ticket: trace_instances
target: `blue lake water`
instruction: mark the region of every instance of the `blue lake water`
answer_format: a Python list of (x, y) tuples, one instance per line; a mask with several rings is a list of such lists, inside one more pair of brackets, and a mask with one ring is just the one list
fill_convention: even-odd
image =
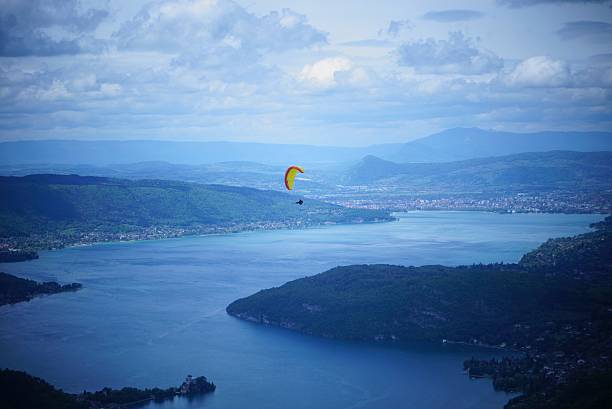
[(568, 236), (587, 231), (590, 223), (603, 218), (598, 215), (503, 214), (471, 212), (412, 212), (401, 214), (398, 222), (367, 225), (334, 226), (304, 230), (281, 230), (139, 242), (102, 244), (41, 253), (40, 259), (28, 262), (0, 265), (1, 271), (39, 280), (76, 281), (85, 285), (81, 291), (38, 298), (29, 302), (0, 308), (0, 367), (25, 370), (71, 392), (99, 389), (106, 386), (166, 387), (179, 384), (186, 374), (206, 375), (218, 385), (216, 393), (193, 400), (179, 399), (163, 404), (150, 404), (151, 408), (237, 408), (334, 408), (500, 409), (510, 396), (494, 391), (489, 380), (470, 380), (462, 371), (462, 361), (470, 356), (489, 357), (494, 352), (447, 345), (415, 345), (403, 349), (319, 339), (273, 328), (259, 326), (227, 316), (224, 309), (233, 300), (293, 279), (314, 274), (335, 266), (360, 263), (386, 263), (408, 265), (441, 264), (452, 265), (502, 261), (515, 262), (525, 253), (550, 237)]

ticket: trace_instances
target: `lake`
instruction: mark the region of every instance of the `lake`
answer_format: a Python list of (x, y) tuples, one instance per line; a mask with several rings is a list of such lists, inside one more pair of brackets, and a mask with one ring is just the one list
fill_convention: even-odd
[(83, 283), (82, 291), (37, 298), (30, 302), (0, 307), (0, 367), (24, 370), (72, 393), (109, 386), (164, 387), (179, 385), (187, 374), (205, 375), (219, 386), (214, 394), (191, 400), (179, 399), (163, 404), (150, 404), (148, 409), (213, 408), (235, 409), (340, 408), (501, 409), (510, 396), (493, 390), (490, 380), (470, 380), (462, 371), (462, 362), (471, 356), (490, 357), (495, 351), (447, 345), (416, 344), (403, 349), (314, 338), (284, 330), (255, 325), (228, 316), (223, 309), (237, 298), (339, 265), (363, 263), (384, 263), (408, 265), (441, 264), (451, 265), (496, 262), (517, 262), (521, 255), (551, 237), (567, 236), (589, 231), (588, 225), (604, 217), (599, 215), (507, 214), (473, 212), (413, 212), (398, 214), (399, 221), (381, 224), (331, 226), (302, 230), (262, 231), (223, 235), (138, 242), (113, 243), (43, 252), (37, 261), (0, 265), (1, 271), (39, 280)]

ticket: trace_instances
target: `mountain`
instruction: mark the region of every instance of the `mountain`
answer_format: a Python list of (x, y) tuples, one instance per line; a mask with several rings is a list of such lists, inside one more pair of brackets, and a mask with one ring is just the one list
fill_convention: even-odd
[(345, 208), (310, 199), (302, 206), (295, 205), (295, 196), (279, 192), (218, 185), (205, 185), (173, 181), (147, 180), (134, 181), (101, 177), (86, 177), (74, 175), (31, 175), (23, 177), (0, 177), (0, 238), (21, 237), (24, 244), (38, 236), (40, 248), (40, 240), (58, 241), (62, 244), (86, 241), (101, 241), (122, 238), (124, 234), (128, 234), (127, 238), (153, 238), (221, 231), (232, 231), (257, 228), (298, 227), (327, 223), (343, 223), (391, 220), (387, 213)]
[(60, 174), (65, 175), (76, 174), (90, 176), (122, 178), (135, 180), (146, 179), (174, 180), (206, 184), (221, 184), (272, 189), (284, 188), (282, 178), (286, 167), (280, 166), (267, 165), (251, 162), (224, 162), (198, 165), (182, 164), (175, 164), (159, 161), (125, 164), (114, 164), (99, 166), (63, 164), (26, 164), (0, 165), (0, 175), (7, 176), (24, 176), (34, 174)]
[(448, 162), (481, 157), (500, 156), (526, 152), (539, 152), (559, 150), (564, 150), (585, 152), (594, 151), (612, 151), (612, 132), (558, 132), (554, 131), (530, 133), (517, 133), (486, 130), (475, 128), (453, 128), (405, 144), (401, 149), (385, 158), (398, 162)]
[(369, 154), (397, 162), (446, 162), (481, 157), (498, 156), (526, 152), (536, 152), (556, 150), (589, 151), (612, 151), (612, 133), (598, 132), (559, 132), (515, 133), (484, 130), (476, 128), (454, 128), (403, 144), (385, 144), (362, 147), (348, 147), (230, 142), (186, 142), (146, 140), (106, 141), (50, 140), (0, 142), (0, 163), (5, 165), (26, 164), (82, 165), (97, 166), (142, 162), (167, 162), (177, 164), (201, 165), (210, 163), (242, 161), (284, 166), (298, 164), (306, 166), (335, 165), (346, 162), (356, 161)]
[[(305, 194), (335, 191), (337, 183), (347, 185), (368, 185), (385, 186), (407, 190), (444, 192), (477, 191), (566, 190), (570, 191), (587, 190), (605, 190), (611, 188), (612, 174), (612, 152), (580, 152), (554, 151), (529, 153), (442, 163), (396, 163), (375, 156), (369, 155), (349, 166), (335, 168), (318, 166), (306, 168), (307, 173), (300, 178), (300, 191)], [(284, 190), (282, 179), (285, 166), (243, 162), (225, 162), (196, 165), (161, 162), (144, 162), (129, 164), (115, 164), (100, 166), (60, 164), (0, 165), (0, 174), (14, 176), (44, 173), (67, 174), (122, 178), (135, 180), (144, 179), (176, 180), (196, 183), (254, 187), (259, 189)]]
[(385, 156), (398, 149), (401, 144), (375, 145), (368, 147), (344, 147), (230, 142), (187, 142), (139, 140), (135, 141), (87, 141), (65, 140), (41, 140), (39, 141), (20, 141), (0, 143), (0, 163), (7, 165), (14, 164), (85, 164), (98, 166), (113, 164), (162, 161), (178, 164), (190, 164), (194, 165), (223, 162), (243, 161), (285, 166), (296, 163), (301, 165), (335, 163), (357, 160), (368, 154)]
[[(24, 164), (0, 165), (0, 175), (7, 176), (24, 176), (34, 174), (75, 174), (91, 176), (122, 178), (135, 180), (146, 179), (174, 180), (204, 184), (217, 184), (252, 187), (260, 189), (285, 191), (283, 177), (286, 167), (282, 166), (240, 161), (236, 162), (223, 162), (197, 165), (185, 164), (174, 164), (166, 162), (155, 161), (126, 164), (112, 164), (100, 166), (61, 164)], [(335, 174), (333, 170), (322, 168), (312, 168), (306, 167), (307, 174), (300, 177), (300, 191), (306, 195), (312, 190), (320, 190), (325, 188), (330, 175)]]
[(372, 156), (367, 156), (345, 172), (342, 179), (345, 184), (401, 187), (408, 190), (419, 191), (441, 191), (446, 192), (469, 191), (546, 191), (555, 190), (578, 191), (602, 191), (612, 189), (612, 152), (586, 152), (553, 151), (549, 152), (537, 152), (442, 163), (395, 163)]
[(369, 184), (376, 181), (393, 177), (399, 174), (418, 171), (416, 169), (430, 168), (429, 164), (401, 164), (386, 160), (372, 155), (368, 155), (352, 166), (342, 175), (342, 182), (348, 184), (352, 185)]

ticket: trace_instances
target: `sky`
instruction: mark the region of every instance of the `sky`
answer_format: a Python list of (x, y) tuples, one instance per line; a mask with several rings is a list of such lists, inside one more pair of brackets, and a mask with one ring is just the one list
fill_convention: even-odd
[(160, 1), (90, 0), (0, 0), (0, 140), (65, 139), (94, 140), (142, 139), (209, 141), (229, 140), (236, 141), (353, 146), (405, 142), (452, 127), (473, 127), (520, 132), (548, 130), (576, 131), (612, 131), (612, 1), (534, 0), (403, 1), (335, 0), (164, 0)]

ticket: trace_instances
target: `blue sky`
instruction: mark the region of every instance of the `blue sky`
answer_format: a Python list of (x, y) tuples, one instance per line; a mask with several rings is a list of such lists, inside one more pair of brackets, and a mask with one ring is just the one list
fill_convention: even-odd
[(612, 1), (489, 0), (485, 1), (375, 1), (181, 0), (147, 1), (103, 0), (0, 0), (0, 140), (41, 139), (129, 139), (224, 140), (341, 145), (362, 145), (406, 141), (448, 128), (464, 126), (524, 132), (543, 130), (612, 130)]

